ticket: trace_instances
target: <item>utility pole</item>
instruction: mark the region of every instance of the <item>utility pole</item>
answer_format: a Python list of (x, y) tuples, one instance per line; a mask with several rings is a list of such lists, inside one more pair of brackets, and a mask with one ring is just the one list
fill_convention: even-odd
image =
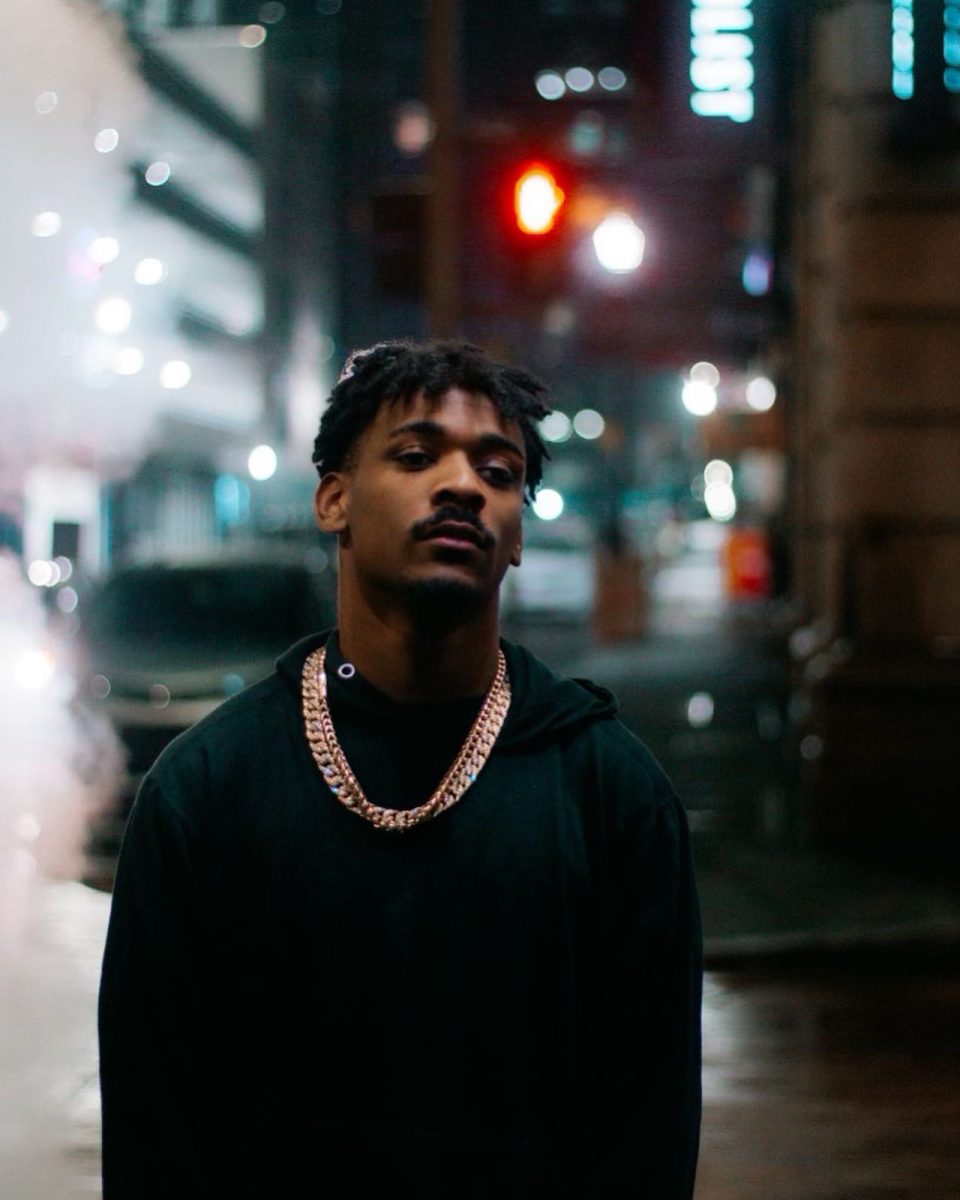
[(460, 318), (461, 257), (460, 252), (460, 106), (459, 101), (460, 51), (459, 0), (429, 0), (427, 17), (426, 62), (427, 106), (435, 128), (429, 154), (429, 190), (427, 198), (426, 277), (427, 316), (430, 333), (435, 337), (449, 337), (456, 333)]

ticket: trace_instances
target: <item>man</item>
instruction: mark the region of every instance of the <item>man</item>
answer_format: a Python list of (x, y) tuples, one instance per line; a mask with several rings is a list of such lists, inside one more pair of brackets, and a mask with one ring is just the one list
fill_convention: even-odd
[(121, 853), (105, 960), (100, 1012), (106, 1200), (158, 1197), (637, 1197), (690, 1200), (699, 1120), (700, 929), (683, 811), (650, 753), (616, 720), (611, 694), (591, 684), (560, 679), (525, 650), (498, 640), (498, 588), (508, 567), (520, 565), (523, 504), (540, 483), (544, 450), (535, 425), (547, 412), (542, 384), (464, 345), (385, 343), (353, 356), (332, 394), (316, 443), (316, 520), (339, 544), (339, 628), (297, 644), (279, 660), (276, 674), (227, 703), (168, 748), (143, 783)]

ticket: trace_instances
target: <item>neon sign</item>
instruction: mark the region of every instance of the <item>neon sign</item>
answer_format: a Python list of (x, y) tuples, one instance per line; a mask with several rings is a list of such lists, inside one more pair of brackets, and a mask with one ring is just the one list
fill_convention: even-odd
[[(894, 95), (901, 100), (911, 100), (915, 94), (917, 73), (923, 71), (924, 64), (917, 62), (916, 25), (923, 11), (913, 0), (891, 0), (891, 60), (892, 66), (891, 85)], [(951, 94), (960, 94), (960, 0), (944, 0), (942, 8), (942, 63), (938, 70), (942, 72), (942, 86)], [(921, 9), (916, 14), (915, 7)]]
[(749, 32), (753, 27), (752, 0), (693, 0), (691, 12), (691, 52), (690, 78), (695, 89), (690, 98), (692, 112), (704, 117), (725, 117), (739, 123), (749, 122), (754, 116), (754, 69), (751, 60), (754, 50), (754, 41)]
[(913, 96), (915, 83), (914, 75), (915, 55), (913, 0), (892, 0), (892, 30), (891, 51), (892, 73), (891, 84), (894, 95), (899, 99), (906, 100)]
[(960, 0), (946, 0), (944, 7), (944, 28), (943, 47), (944, 69), (943, 82), (948, 92), (955, 94), (960, 93)]

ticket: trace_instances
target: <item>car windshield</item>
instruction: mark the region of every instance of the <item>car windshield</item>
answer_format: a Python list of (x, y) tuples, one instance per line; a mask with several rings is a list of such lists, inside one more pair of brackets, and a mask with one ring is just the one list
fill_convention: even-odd
[(109, 580), (90, 610), (86, 633), (95, 644), (145, 640), (182, 644), (221, 642), (259, 646), (281, 646), (310, 629), (312, 580), (308, 572), (301, 569), (258, 565), (249, 567), (153, 568), (124, 572)]

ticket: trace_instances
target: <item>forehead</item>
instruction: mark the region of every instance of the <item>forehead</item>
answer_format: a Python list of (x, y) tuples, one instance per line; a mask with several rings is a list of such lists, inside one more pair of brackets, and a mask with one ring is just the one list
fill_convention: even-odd
[(394, 429), (411, 421), (428, 420), (450, 431), (480, 434), (493, 432), (506, 436), (523, 448), (523, 440), (518, 423), (504, 418), (492, 400), (486, 394), (454, 387), (434, 396), (426, 396), (422, 389), (407, 397), (391, 399), (382, 404), (373, 425), (380, 437), (388, 437)]

